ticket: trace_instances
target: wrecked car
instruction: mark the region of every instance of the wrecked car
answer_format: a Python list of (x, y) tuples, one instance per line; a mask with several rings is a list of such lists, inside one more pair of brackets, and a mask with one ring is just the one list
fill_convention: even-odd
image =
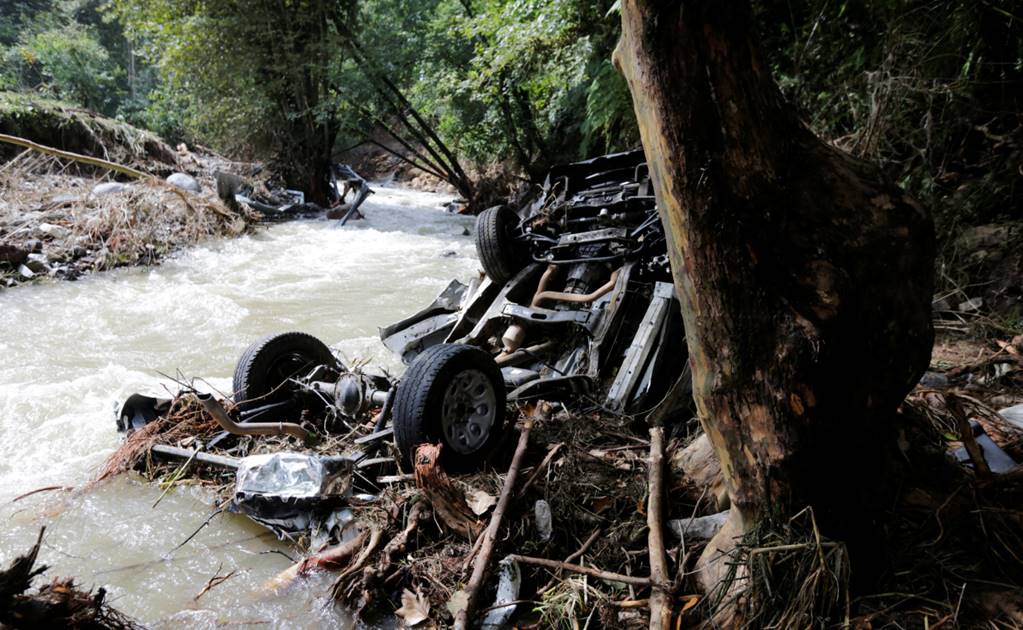
[[(393, 465), (394, 457), (372, 457), (387, 440), (393, 440), (402, 470), (411, 471), (413, 452), (420, 443), (442, 443), (443, 464), (450, 470), (471, 470), (484, 464), (502, 438), (508, 403), (541, 400), (559, 402), (578, 411), (597, 409), (638, 420), (687, 408), (690, 402), (687, 354), (679, 305), (674, 292), (665, 240), (643, 154), (633, 151), (555, 167), (535, 195), (519, 206), (500, 205), (484, 211), (477, 219), (476, 250), (485, 273), (466, 285), (454, 280), (428, 307), (380, 330), (381, 341), (408, 366), (399, 378), (365, 367), (345, 367), (323, 342), (304, 332), (276, 333), (257, 341), (242, 353), (233, 375), (233, 408), (229, 410), (209, 394), (197, 398), (224, 432), (203, 447), (225, 449), (236, 435), (290, 435), (307, 441), (319, 433), (335, 433), (355, 427), (354, 453), (344, 455), (347, 469), (361, 469), (370, 464)], [(166, 402), (136, 394), (123, 403), (117, 416), (120, 430), (138, 429), (166, 411)], [(153, 451), (169, 457), (195, 457), (184, 449), (160, 446)], [(211, 455), (210, 463), (236, 469), (246, 463)]]

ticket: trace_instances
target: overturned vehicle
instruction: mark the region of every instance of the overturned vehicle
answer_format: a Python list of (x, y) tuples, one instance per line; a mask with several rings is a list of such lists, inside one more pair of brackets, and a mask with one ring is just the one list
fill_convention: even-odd
[[(408, 366), (400, 379), (364, 368), (344, 366), (321, 340), (301, 332), (276, 333), (252, 344), (241, 356), (234, 373), (232, 406), (202, 395), (203, 406), (225, 431), (205, 445), (206, 452), (217, 446), (228, 453), (234, 435), (290, 434), (300, 438), (337, 431), (353, 435), (352, 450), (343, 456), (349, 468), (390, 465), (409, 473), (417, 445), (442, 442), (442, 464), (449, 470), (472, 470), (484, 464), (502, 440), (508, 403), (542, 400), (581, 410), (599, 409), (631, 419), (662, 418), (688, 407), (691, 401), (682, 320), (672, 281), (665, 240), (642, 151), (610, 155), (554, 168), (537, 194), (522, 207), (498, 206), (484, 211), (477, 219), (476, 251), (486, 274), (466, 285), (454, 280), (427, 308), (380, 330), (383, 343)], [(118, 427), (127, 430), (141, 427), (165, 410), (156, 399), (135, 395), (119, 410)], [(395, 457), (379, 457), (382, 446), (393, 442)]]

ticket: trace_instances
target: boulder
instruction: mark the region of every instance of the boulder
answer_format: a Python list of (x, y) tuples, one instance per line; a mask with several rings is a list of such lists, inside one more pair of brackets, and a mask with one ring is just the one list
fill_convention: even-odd
[(202, 189), (197, 180), (188, 174), (177, 172), (167, 177), (167, 183), (180, 189), (195, 193), (200, 193)]

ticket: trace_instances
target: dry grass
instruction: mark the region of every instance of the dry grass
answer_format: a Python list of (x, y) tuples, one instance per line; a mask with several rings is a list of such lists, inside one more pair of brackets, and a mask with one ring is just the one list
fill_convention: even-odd
[[(39, 275), (74, 278), (83, 273), (104, 270), (126, 265), (154, 264), (167, 254), (183, 246), (216, 237), (240, 235), (259, 218), (257, 214), (235, 212), (224, 206), (216, 196), (212, 182), (200, 177), (206, 192), (195, 194), (174, 188), (157, 179), (129, 183), (129, 188), (123, 192), (98, 196), (91, 193), (95, 185), (110, 181), (109, 174), (88, 172), (54, 158), (27, 152), (0, 166), (0, 245), (9, 245), (25, 250), (39, 250), (47, 259), (52, 271)], [(9, 285), (23, 280), (16, 267), (0, 265), (0, 280)]]

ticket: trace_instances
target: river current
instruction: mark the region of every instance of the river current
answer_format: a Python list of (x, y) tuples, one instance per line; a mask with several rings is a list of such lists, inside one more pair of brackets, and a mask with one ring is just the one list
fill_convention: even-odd
[[(425, 306), (454, 278), (467, 282), (479, 269), (470, 235), (474, 219), (445, 213), (441, 206), (449, 196), (378, 186), (363, 208), (367, 218), (338, 229), (334, 220), (310, 219), (275, 225), (248, 236), (194, 247), (151, 269), (119, 269), (73, 282), (30, 285), (0, 292), (0, 552), (2, 564), (30, 548), (42, 526), (47, 528), (40, 561), (51, 567), (42, 580), (58, 576), (74, 577), (83, 588), (106, 588), (110, 603), (148, 625), (159, 627), (211, 627), (240, 624), (300, 628), (350, 624), (347, 618), (328, 601), (330, 576), (315, 576), (283, 594), (268, 593), (262, 585), (290, 564), (296, 552), (242, 516), (218, 515), (189, 542), (172, 552), (213, 513), (211, 494), (195, 486), (176, 486), (161, 499), (161, 488), (128, 474), (85, 492), (52, 489), (15, 500), (26, 493), (51, 486), (79, 487), (88, 482), (121, 441), (112, 416), (115, 402), (134, 392), (162, 392), (176, 387), (170, 377), (205, 378), (211, 388), (228, 391), (235, 362), (249, 343), (269, 333), (290, 330), (310, 332), (338, 351), (345, 361), (364, 360), (398, 371), (401, 364), (380, 344), (376, 330)], [(210, 578), (233, 573), (232, 578), (196, 599)]]

